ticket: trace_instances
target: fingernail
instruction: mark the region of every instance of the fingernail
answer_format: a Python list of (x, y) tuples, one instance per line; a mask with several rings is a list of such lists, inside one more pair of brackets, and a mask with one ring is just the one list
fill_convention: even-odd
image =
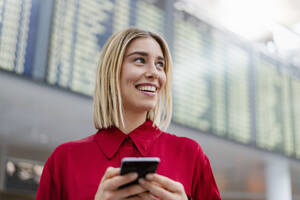
[(144, 179), (142, 178), (141, 177), (138, 181), (139, 183), (143, 185), (144, 184), (146, 183)]
[(146, 177), (146, 179), (151, 180), (152, 180), (154, 176), (152, 175), (154, 174), (147, 174)]
[(137, 173), (133, 173), (129, 176), (133, 179), (134, 179), (138, 177), (138, 174)]

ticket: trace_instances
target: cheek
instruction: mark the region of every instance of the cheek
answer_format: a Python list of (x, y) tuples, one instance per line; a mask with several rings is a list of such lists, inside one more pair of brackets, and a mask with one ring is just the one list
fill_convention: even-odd
[(125, 87), (128, 83), (132, 83), (134, 80), (134, 76), (132, 72), (126, 68), (124, 66), (125, 71), (124, 69), (121, 74), (121, 79), (120, 84), (121, 82), (121, 87)]
[(166, 82), (166, 76), (165, 72), (163, 72), (160, 77), (160, 84), (162, 88), (165, 86)]
[(141, 73), (140, 71), (132, 66), (128, 65), (130, 66), (125, 65), (123, 68), (123, 70), (121, 74), (121, 79), (124, 79), (120, 82), (125, 83), (132, 83), (138, 80), (139, 77)]

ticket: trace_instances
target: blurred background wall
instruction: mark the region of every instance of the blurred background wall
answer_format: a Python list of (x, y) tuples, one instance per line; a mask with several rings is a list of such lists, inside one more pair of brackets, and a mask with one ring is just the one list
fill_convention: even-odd
[(55, 147), (64, 142), (85, 137), (95, 133), (92, 121), (92, 97), (98, 58), (104, 44), (111, 34), (128, 27), (133, 26), (159, 33), (166, 38), (172, 53), (174, 64), (173, 94), (174, 108), (172, 123), (168, 131), (175, 134), (190, 137), (198, 141), (209, 156), (218, 186), (223, 200), (300, 200), (300, 39), (300, 3), (296, 0), (254, 0), (250, 1), (226, 0), (68, 0), (0, 0), (0, 192), (0, 199), (33, 199), (37, 188), (44, 163)]

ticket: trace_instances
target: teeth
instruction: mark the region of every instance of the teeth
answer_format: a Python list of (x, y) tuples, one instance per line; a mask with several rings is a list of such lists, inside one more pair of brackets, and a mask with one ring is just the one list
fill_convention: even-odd
[(152, 86), (139, 86), (138, 89), (142, 91), (148, 91), (155, 92), (156, 91), (156, 87)]

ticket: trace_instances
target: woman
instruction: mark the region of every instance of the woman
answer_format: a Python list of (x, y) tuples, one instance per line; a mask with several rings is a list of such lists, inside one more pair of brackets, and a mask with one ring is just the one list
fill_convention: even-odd
[[(134, 28), (130, 28), (113, 35), (108, 41), (102, 50), (99, 62), (94, 97), (94, 125), (99, 131), (90, 137), (77, 141), (66, 143), (58, 147), (49, 158), (45, 165), (37, 194), (37, 199), (93, 199), (97, 200), (116, 199), (161, 199), (184, 200), (188, 199), (203, 200), (219, 200), (220, 196), (214, 179), (208, 159), (196, 142), (190, 139), (166, 133), (160, 130), (168, 127), (171, 117), (171, 87), (172, 65), (169, 51), (165, 40), (156, 34)], [(155, 174), (148, 174), (145, 179), (139, 179), (138, 184), (120, 189), (120, 186), (137, 179), (137, 174), (133, 173), (121, 176), (119, 167), (122, 157), (159, 157), (161, 161)]]

